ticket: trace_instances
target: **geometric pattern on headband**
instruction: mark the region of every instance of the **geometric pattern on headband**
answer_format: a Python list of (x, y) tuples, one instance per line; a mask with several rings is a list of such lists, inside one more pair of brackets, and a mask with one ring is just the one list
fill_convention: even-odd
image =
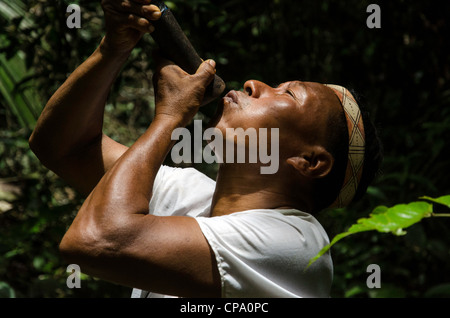
[(342, 187), (336, 200), (332, 205), (332, 207), (345, 207), (351, 202), (356, 193), (362, 174), (365, 149), (365, 137), (363, 121), (360, 109), (353, 95), (344, 87), (337, 85), (326, 84), (324, 85), (332, 89), (339, 99), (343, 108), (346, 117), (349, 139), (348, 161), (344, 181)]

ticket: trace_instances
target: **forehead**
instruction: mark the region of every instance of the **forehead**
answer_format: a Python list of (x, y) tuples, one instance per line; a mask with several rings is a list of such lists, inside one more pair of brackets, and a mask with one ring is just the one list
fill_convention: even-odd
[(308, 90), (315, 93), (327, 95), (332, 94), (334, 94), (332, 90), (328, 87), (323, 84), (316, 82), (301, 81), (297, 80), (292, 80), (294, 81), (289, 81), (279, 84), (278, 87), (287, 87), (290, 89), (304, 90)]

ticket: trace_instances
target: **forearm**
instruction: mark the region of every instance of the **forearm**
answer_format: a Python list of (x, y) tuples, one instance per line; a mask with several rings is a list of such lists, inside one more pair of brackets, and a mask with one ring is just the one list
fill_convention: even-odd
[(87, 254), (96, 253), (103, 248), (103, 244), (98, 242), (106, 242), (113, 245), (114, 249), (120, 249), (120, 244), (129, 242), (138, 232), (136, 226), (140, 221), (136, 217), (148, 217), (150, 200), (155, 177), (173, 143), (171, 136), (172, 130), (182, 125), (178, 120), (173, 120), (157, 116), (144, 134), (118, 159), (114, 165), (103, 177), (88, 197), (78, 212), (72, 224), (61, 243), (62, 250), (81, 249)]
[(144, 134), (130, 147), (104, 176), (92, 193), (88, 204), (80, 209), (81, 214), (95, 206), (102, 205), (101, 213), (108, 218), (107, 214), (111, 213), (111, 217), (114, 210), (120, 211), (121, 215), (130, 214), (148, 214), (148, 206), (152, 193), (153, 183), (157, 173), (174, 142), (171, 138), (172, 131), (176, 128), (184, 125), (181, 121), (167, 116), (157, 116)]
[(205, 88), (211, 81), (215, 73), (215, 61), (209, 60), (202, 63), (194, 75), (187, 74), (169, 61), (161, 65), (156, 77), (158, 84), (155, 118), (147, 130), (115, 163), (98, 184), (90, 196), (89, 201), (82, 209), (107, 213), (111, 210), (127, 211), (132, 214), (141, 213), (148, 214), (148, 204), (151, 198), (153, 182), (157, 173), (167, 154), (174, 142), (171, 137), (174, 129), (183, 127), (195, 116), (204, 94)]
[(89, 58), (76, 69), (50, 99), (42, 112), (35, 129), (30, 139), (30, 145), (42, 161), (50, 162), (59, 160), (77, 150), (81, 150), (102, 135), (102, 130), (104, 107), (111, 87), (118, 73), (128, 57), (129, 53), (116, 53), (108, 50), (103, 46), (103, 42)]

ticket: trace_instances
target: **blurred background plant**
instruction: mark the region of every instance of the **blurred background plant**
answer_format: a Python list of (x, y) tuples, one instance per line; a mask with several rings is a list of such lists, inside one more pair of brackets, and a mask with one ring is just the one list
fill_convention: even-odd
[[(273, 85), (292, 79), (341, 84), (355, 89), (361, 96), (379, 130), (384, 145), (385, 157), (382, 174), (370, 188), (364, 200), (348, 209), (335, 210), (317, 215), (331, 237), (345, 230), (359, 218), (366, 216), (376, 205), (390, 206), (415, 200), (422, 195), (439, 196), (450, 193), (448, 144), (450, 128), (450, 49), (448, 45), (450, 3), (419, 1), (380, 1), (382, 29), (370, 29), (366, 27), (368, 1), (351, 0), (339, 1), (250, 0), (246, 1), (176, 0), (166, 2), (203, 58), (215, 58), (218, 72), (227, 83), (228, 89), (240, 89), (246, 79), (257, 79)], [(83, 200), (70, 186), (40, 164), (28, 147), (27, 140), (46, 101), (78, 65), (92, 53), (103, 35), (103, 15), (99, 1), (39, 0), (3, 0), (0, 4), (0, 258), (0, 297), (129, 297), (130, 289), (83, 275), (80, 289), (66, 288), (66, 265), (59, 257), (57, 246)], [(398, 237), (376, 233), (364, 233), (336, 244), (332, 249), (335, 268), (332, 297), (450, 297), (449, 251), (450, 223), (449, 219), (425, 220), (409, 228), (407, 235)], [(153, 116), (152, 62), (151, 52), (155, 45), (147, 35), (138, 45), (114, 85), (106, 108), (105, 132), (118, 141), (130, 146), (147, 127)], [(66, 7), (72, 3), (81, 5), (81, 29), (68, 29)], [(368, 289), (366, 267), (372, 263), (380, 265), (382, 273), (380, 289)], [(214, 178), (216, 166), (197, 164), (197, 168)], [(205, 119), (215, 110), (212, 103), (197, 116)]]

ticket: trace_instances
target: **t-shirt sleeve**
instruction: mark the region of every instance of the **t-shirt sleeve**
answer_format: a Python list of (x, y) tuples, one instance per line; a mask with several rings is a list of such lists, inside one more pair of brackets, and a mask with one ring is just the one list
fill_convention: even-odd
[(198, 216), (209, 216), (210, 210), (211, 202), (215, 187), (215, 182), (204, 174), (193, 168), (177, 168), (162, 165), (158, 172), (153, 185), (152, 197), (149, 203), (149, 208), (150, 214), (161, 216), (168, 216), (172, 215), (197, 217)]
[(322, 227), (313, 217), (306, 213), (302, 216), (294, 215), (284, 215), (273, 210), (252, 210), (219, 217), (207, 218), (196, 218), (215, 255), (222, 285), (222, 297), (321, 297), (329, 297), (332, 280), (332, 265), (331, 258), (328, 253), (321, 257), (306, 270), (309, 260), (317, 254), (322, 247), (329, 243), (328, 237)]

